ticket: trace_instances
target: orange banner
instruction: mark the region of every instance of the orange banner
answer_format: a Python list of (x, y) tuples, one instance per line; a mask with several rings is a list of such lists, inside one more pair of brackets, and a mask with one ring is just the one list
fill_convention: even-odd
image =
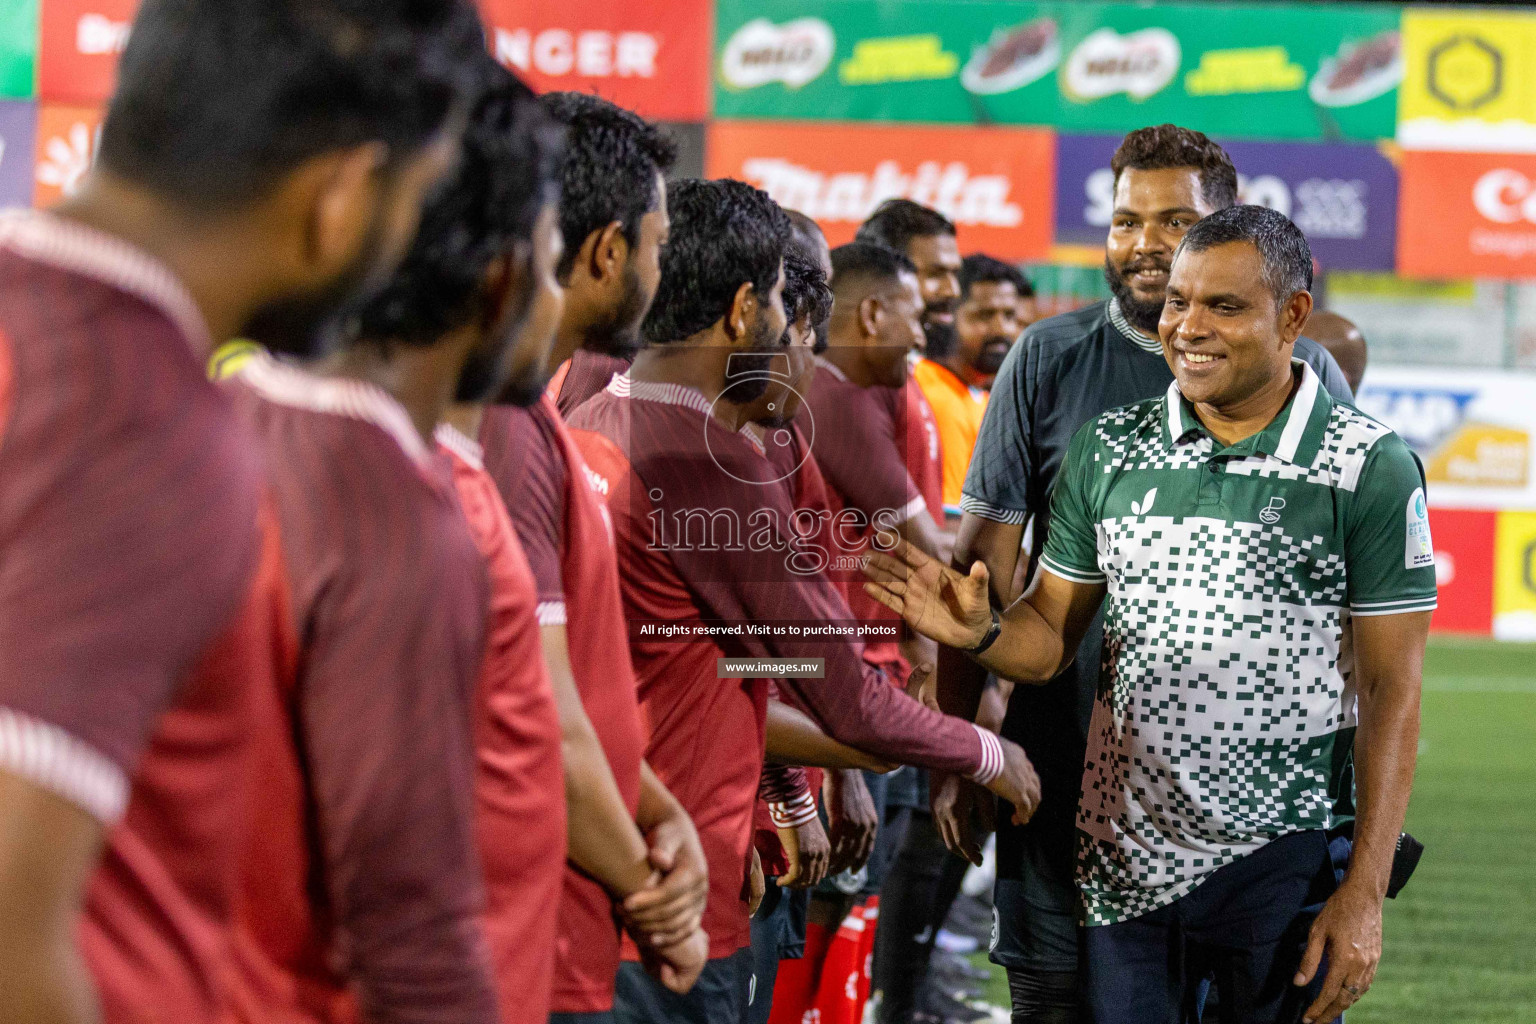
[(709, 127), (706, 175), (741, 179), (764, 189), (782, 205), (815, 217), (834, 246), (851, 240), (860, 222), (884, 199), (901, 196), (937, 208), (957, 223), (962, 252), (983, 251), (1005, 260), (1043, 259), (1050, 253), (1054, 212), (1055, 136), (1041, 129), (889, 126), (844, 123), (718, 122)]
[(114, 89), (118, 59), (127, 41), (140, 0), (47, 0), (41, 5), (38, 74), (39, 97), (45, 102), (96, 103), (107, 101)]
[(34, 206), (45, 209), (73, 192), (81, 178), (94, 162), (103, 115), (103, 108), (92, 106), (60, 106), (44, 104), (39, 108), (34, 187)]
[(1409, 276), (1444, 278), (1461, 277), (1536, 277), (1536, 155), (1409, 151), (1404, 153), (1400, 188), (1398, 263), (1400, 272)]

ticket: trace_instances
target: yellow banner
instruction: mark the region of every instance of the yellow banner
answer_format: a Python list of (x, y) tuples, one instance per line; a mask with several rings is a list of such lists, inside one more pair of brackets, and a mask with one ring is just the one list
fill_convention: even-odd
[(1403, 14), (1404, 79), (1399, 91), (1398, 141), (1408, 148), (1494, 152), (1536, 152), (1536, 13), (1470, 12), (1409, 9)]
[(1529, 641), (1536, 640), (1536, 512), (1501, 512), (1499, 516), (1496, 534), (1494, 606), (1494, 635), (1500, 639)]

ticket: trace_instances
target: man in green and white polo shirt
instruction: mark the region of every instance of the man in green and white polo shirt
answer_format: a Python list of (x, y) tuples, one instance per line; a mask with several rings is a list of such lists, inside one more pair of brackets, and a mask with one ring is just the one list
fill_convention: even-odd
[[(1097, 1023), (1180, 1021), (1203, 977), (1215, 975), (1223, 1021), (1332, 1020), (1369, 988), (1381, 951), (1381, 906), (1413, 779), (1423, 649), (1437, 593), (1420, 466), (1401, 439), (1351, 406), (1335, 403), (1291, 350), (1311, 309), (1311, 252), (1301, 232), (1278, 212), (1240, 205), (1211, 215), (1191, 228), (1175, 254), (1159, 335), (1176, 382), (1163, 397), (1114, 410), (1091, 421), (1075, 436), (1058, 477), (1043, 568), (1030, 592), (999, 617), (990, 609), (983, 563), (964, 576), (905, 546), (869, 561), (870, 592), (938, 642), (964, 649), (997, 674), (1023, 681), (1047, 681), (1070, 660), (1093, 613), (1105, 604), (1106, 654), (1093, 720), (1079, 812), (1078, 880), (1085, 931), (1088, 1001)], [(1353, 747), (1358, 775), (1356, 842), (1350, 868), (1335, 892), (1326, 839), (1343, 763)]]

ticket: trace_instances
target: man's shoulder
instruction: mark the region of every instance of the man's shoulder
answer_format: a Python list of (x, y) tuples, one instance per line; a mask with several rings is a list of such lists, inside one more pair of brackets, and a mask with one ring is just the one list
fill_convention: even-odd
[(1040, 359), (1048, 359), (1062, 354), (1098, 336), (1107, 324), (1107, 302), (1101, 301), (1085, 307), (1039, 321), (1027, 328), (1021, 338), (1021, 344), (1031, 346), (1033, 355)]
[(1090, 434), (1100, 441), (1107, 443), (1139, 434), (1152, 426), (1161, 426), (1166, 404), (1165, 396), (1160, 395), (1154, 398), (1149, 398), (1110, 409), (1090, 419), (1078, 432), (1078, 436)]
[(1351, 405), (1335, 401), (1330, 411), (1313, 469), (1329, 478), (1334, 485), (1349, 491), (1355, 490), (1368, 463), (1383, 459), (1416, 461), (1417, 457), (1405, 441), (1389, 427)]

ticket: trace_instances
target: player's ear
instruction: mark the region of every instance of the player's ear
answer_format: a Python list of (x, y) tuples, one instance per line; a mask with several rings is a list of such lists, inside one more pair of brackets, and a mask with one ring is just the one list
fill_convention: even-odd
[(749, 281), (741, 284), (733, 297), (731, 305), (724, 320), (724, 326), (728, 339), (733, 342), (740, 341), (748, 336), (750, 326), (756, 317), (758, 301), (753, 283)]
[(267, 211), (277, 228), (277, 235), (297, 270), (307, 275), (331, 277), (356, 260), (386, 196), (378, 173), (386, 160), (383, 144), (372, 143), (319, 154), (292, 170), (267, 202)]
[(1293, 295), (1280, 309), (1280, 333), (1282, 342), (1287, 344), (1294, 343), (1301, 333), (1313, 309), (1313, 298), (1308, 291), (1302, 290)]
[(865, 336), (873, 336), (878, 333), (881, 316), (881, 302), (877, 296), (870, 294), (861, 299), (857, 308), (861, 334)]
[(532, 262), (532, 249), (529, 242), (521, 240), (516, 242), (511, 250), (493, 260), (488, 266), (482, 278), (480, 322), (482, 329), (488, 332), (495, 330), (528, 304), (530, 290), (533, 285)]
[(592, 251), (588, 266), (592, 277), (599, 282), (609, 282), (621, 279), (630, 254), (630, 247), (621, 222), (616, 219), (592, 234)]

